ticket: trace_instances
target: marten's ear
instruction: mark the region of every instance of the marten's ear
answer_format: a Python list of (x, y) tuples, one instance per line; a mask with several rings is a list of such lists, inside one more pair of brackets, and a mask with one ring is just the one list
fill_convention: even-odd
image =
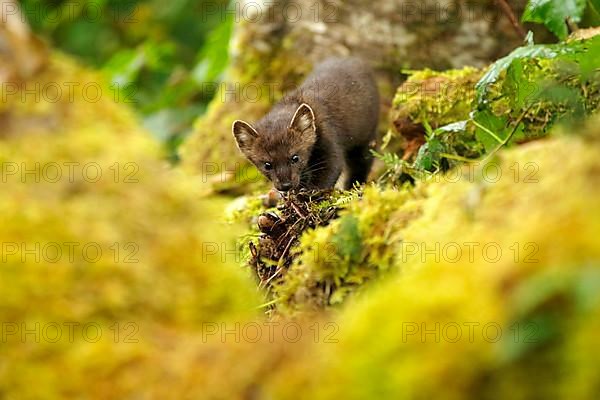
[(257, 131), (249, 124), (241, 120), (235, 120), (232, 125), (232, 132), (236, 140), (238, 146), (242, 152), (246, 152), (251, 146), (254, 141), (258, 135)]
[(304, 134), (311, 134), (304, 131), (312, 130), (312, 134), (316, 134), (315, 117), (314, 113), (311, 107), (308, 104), (304, 103), (299, 106), (294, 115), (290, 123), (289, 127), (295, 130)]

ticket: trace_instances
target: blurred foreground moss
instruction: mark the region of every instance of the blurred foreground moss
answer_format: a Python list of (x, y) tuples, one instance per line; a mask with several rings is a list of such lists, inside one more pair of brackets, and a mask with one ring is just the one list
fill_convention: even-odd
[(228, 321), (250, 321), (256, 317), (259, 299), (249, 277), (237, 268), (231, 250), (234, 246), (231, 229), (217, 225), (217, 206), (198, 195), (195, 181), (172, 169), (162, 159), (160, 148), (138, 125), (126, 107), (115, 103), (100, 76), (82, 69), (64, 57), (54, 55), (50, 66), (40, 75), (26, 83), (26, 88), (43, 88), (52, 82), (63, 87), (67, 82), (88, 83), (103, 89), (98, 101), (87, 100), (78, 89), (72, 99), (64, 92), (58, 101), (49, 101), (47, 96), (15, 93), (3, 105), (0, 162), (2, 169), (2, 191), (0, 195), (2, 262), (0, 269), (0, 336), (0, 397), (26, 399), (169, 397), (170, 388), (186, 373), (179, 369), (189, 343), (200, 337), (205, 325)]

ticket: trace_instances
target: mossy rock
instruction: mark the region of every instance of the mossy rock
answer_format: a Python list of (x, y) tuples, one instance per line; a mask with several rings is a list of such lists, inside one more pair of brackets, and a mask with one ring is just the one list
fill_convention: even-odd
[(397, 91), (390, 116), (390, 128), (384, 139), (384, 151), (398, 159), (386, 161), (385, 180), (394, 183), (409, 176), (413, 179), (420, 179), (468, 161), (475, 161), (496, 151), (499, 147), (520, 144), (546, 137), (555, 125), (565, 124), (572, 125), (597, 112), (600, 106), (600, 76), (594, 68), (600, 61), (600, 35), (587, 39), (570, 41), (553, 45), (525, 45), (482, 71), (470, 68), (440, 72), (427, 70), (414, 73)]
[(439, 72), (433, 71), (428, 69), (414, 72), (403, 85), (398, 88), (393, 101), (390, 113), (390, 127), (384, 139), (384, 150), (390, 152), (398, 152), (402, 154), (404, 159), (409, 159), (415, 155), (417, 150), (426, 142), (427, 127), (434, 129), (456, 122), (467, 120), (474, 107), (475, 97), (475, 86), (482, 76), (484, 71), (470, 67), (464, 69)]
[(329, 222), (328, 226), (309, 229), (303, 234), (293, 263), (280, 281), (273, 289), (273, 297), (278, 311), (287, 315), (299, 313), (314, 312), (333, 306), (338, 306), (352, 297), (359, 295), (366, 283), (397, 270), (393, 254), (389, 250), (402, 242), (402, 231), (408, 223), (419, 216), (422, 193), (418, 190), (382, 190), (372, 186), (343, 206), (338, 219)]

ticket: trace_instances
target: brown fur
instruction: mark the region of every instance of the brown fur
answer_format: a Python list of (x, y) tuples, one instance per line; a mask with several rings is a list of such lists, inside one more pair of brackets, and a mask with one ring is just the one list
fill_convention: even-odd
[(326, 189), (334, 186), (345, 167), (347, 176), (345, 187), (349, 188), (356, 182), (365, 183), (372, 161), (369, 146), (375, 137), (379, 111), (379, 100), (376, 85), (369, 68), (360, 60), (349, 58), (329, 59), (318, 65), (299, 88), (285, 97), (272, 108), (270, 112), (253, 126), (239, 119), (233, 123), (232, 130), (239, 148), (275, 186), (279, 190), (284, 191), (303, 187), (307, 188)]

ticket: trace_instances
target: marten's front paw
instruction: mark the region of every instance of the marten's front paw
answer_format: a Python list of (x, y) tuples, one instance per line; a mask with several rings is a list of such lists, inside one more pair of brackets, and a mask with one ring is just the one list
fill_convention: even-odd
[(280, 192), (273, 188), (266, 194), (259, 197), (261, 198), (264, 207), (269, 208), (276, 207), (281, 199), (282, 199), (282, 196)]

